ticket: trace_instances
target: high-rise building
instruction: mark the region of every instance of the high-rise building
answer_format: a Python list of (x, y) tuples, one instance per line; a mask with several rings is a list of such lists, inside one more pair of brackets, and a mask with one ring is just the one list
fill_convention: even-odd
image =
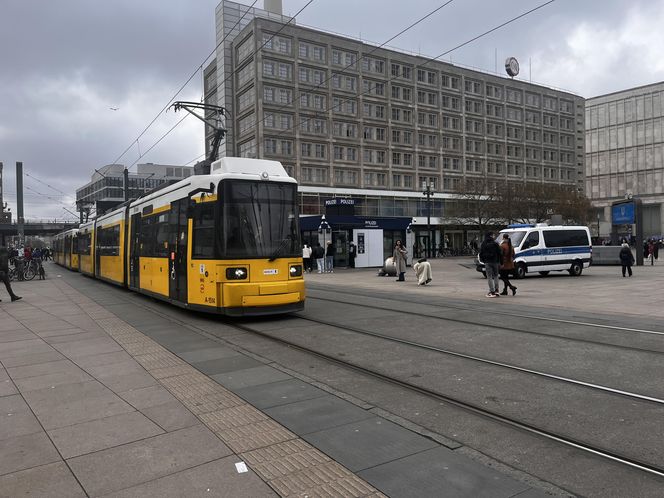
[[(215, 60), (204, 69), (204, 89), (206, 101), (224, 107), (227, 111), (229, 116), (234, 116), (233, 95), (234, 90), (232, 74), (233, 70), (231, 43), (235, 36), (256, 17), (264, 17), (283, 22), (296, 22), (289, 17), (281, 15), (281, 1), (267, 0), (266, 10), (250, 7), (243, 4), (226, 0), (222, 0), (218, 5), (215, 12), (216, 30), (216, 42), (218, 46)], [(232, 149), (233, 135), (232, 127), (228, 126), (226, 138), (222, 143), (218, 153), (220, 157), (235, 155)], [(206, 151), (209, 150), (211, 138), (213, 131), (206, 126)]]
[(586, 192), (593, 205), (601, 210), (601, 218), (609, 223), (611, 203), (632, 196), (640, 198), (643, 204), (643, 232), (646, 237), (664, 234), (664, 81), (591, 98), (586, 101), (586, 140), (585, 144), (586, 158)]
[[(433, 225), (445, 226), (445, 204), (468, 183), (532, 182), (562, 185), (581, 192), (584, 188), (584, 99), (575, 94), (390, 49), (378, 48), (370, 43), (287, 22), (288, 18), (275, 19), (276, 14), (248, 15), (236, 29), (229, 31), (248, 7), (224, 0), (217, 6), (217, 41), (226, 33), (232, 33), (218, 49), (216, 64), (216, 102), (230, 110), (224, 147), (226, 155), (278, 159), (299, 182), (301, 214), (324, 214), (326, 200), (332, 197), (356, 198), (355, 214), (369, 216), (434, 216)], [(422, 184), (430, 184), (436, 192), (430, 212), (422, 195)], [(206, 80), (215, 81), (213, 64), (206, 68)], [(455, 246), (466, 240), (462, 226), (460, 230)], [(206, 94), (212, 102), (211, 86), (206, 84)]]

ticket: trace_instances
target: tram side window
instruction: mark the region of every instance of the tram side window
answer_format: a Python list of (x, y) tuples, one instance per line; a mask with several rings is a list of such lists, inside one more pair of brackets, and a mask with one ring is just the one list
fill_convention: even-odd
[(209, 202), (205, 203), (200, 203), (194, 206), (193, 229), (193, 240), (192, 257), (199, 259), (210, 259), (215, 257), (215, 202)]
[(84, 235), (79, 235), (78, 240), (78, 253), (82, 255), (91, 255), (91, 238), (92, 238), (91, 234), (82, 234)]
[(103, 228), (98, 230), (97, 239), (97, 245), (100, 256), (119, 256), (120, 230), (120, 225), (116, 225), (109, 228)]
[(155, 215), (149, 216), (142, 218), (140, 238), (140, 256), (145, 257), (168, 257), (168, 243), (170, 235), (171, 227), (168, 222), (168, 214)]

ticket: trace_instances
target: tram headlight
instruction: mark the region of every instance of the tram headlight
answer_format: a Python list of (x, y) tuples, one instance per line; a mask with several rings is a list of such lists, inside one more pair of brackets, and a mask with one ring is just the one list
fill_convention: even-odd
[(297, 277), (302, 276), (302, 265), (291, 265), (289, 271), (290, 277)]
[(232, 267), (226, 269), (226, 278), (229, 280), (242, 280), (247, 279), (248, 273), (246, 268), (238, 267)]

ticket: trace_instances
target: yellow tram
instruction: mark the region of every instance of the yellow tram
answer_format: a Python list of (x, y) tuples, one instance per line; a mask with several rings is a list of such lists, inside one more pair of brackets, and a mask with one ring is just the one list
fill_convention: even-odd
[(55, 262), (71, 270), (78, 271), (79, 267), (78, 240), (78, 229), (70, 229), (55, 236), (53, 243), (53, 258)]
[(290, 312), (303, 309), (305, 296), (298, 218), (296, 181), (288, 176), (282, 165), (275, 161), (240, 158), (223, 158), (211, 164), (211, 174), (192, 176), (125, 204), (80, 227), (78, 234), (77, 259), (82, 273), (191, 309), (237, 316)]

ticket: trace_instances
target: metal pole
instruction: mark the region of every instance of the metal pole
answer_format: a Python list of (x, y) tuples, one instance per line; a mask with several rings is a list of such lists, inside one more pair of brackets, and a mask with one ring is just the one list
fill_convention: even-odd
[(23, 202), (23, 166), (22, 162), (16, 162), (16, 179), (17, 201), (17, 224), (19, 241), (19, 245), (24, 243), (24, 209)]
[(125, 168), (123, 172), (124, 188), (124, 200), (127, 201), (129, 200), (129, 173), (127, 168)]

